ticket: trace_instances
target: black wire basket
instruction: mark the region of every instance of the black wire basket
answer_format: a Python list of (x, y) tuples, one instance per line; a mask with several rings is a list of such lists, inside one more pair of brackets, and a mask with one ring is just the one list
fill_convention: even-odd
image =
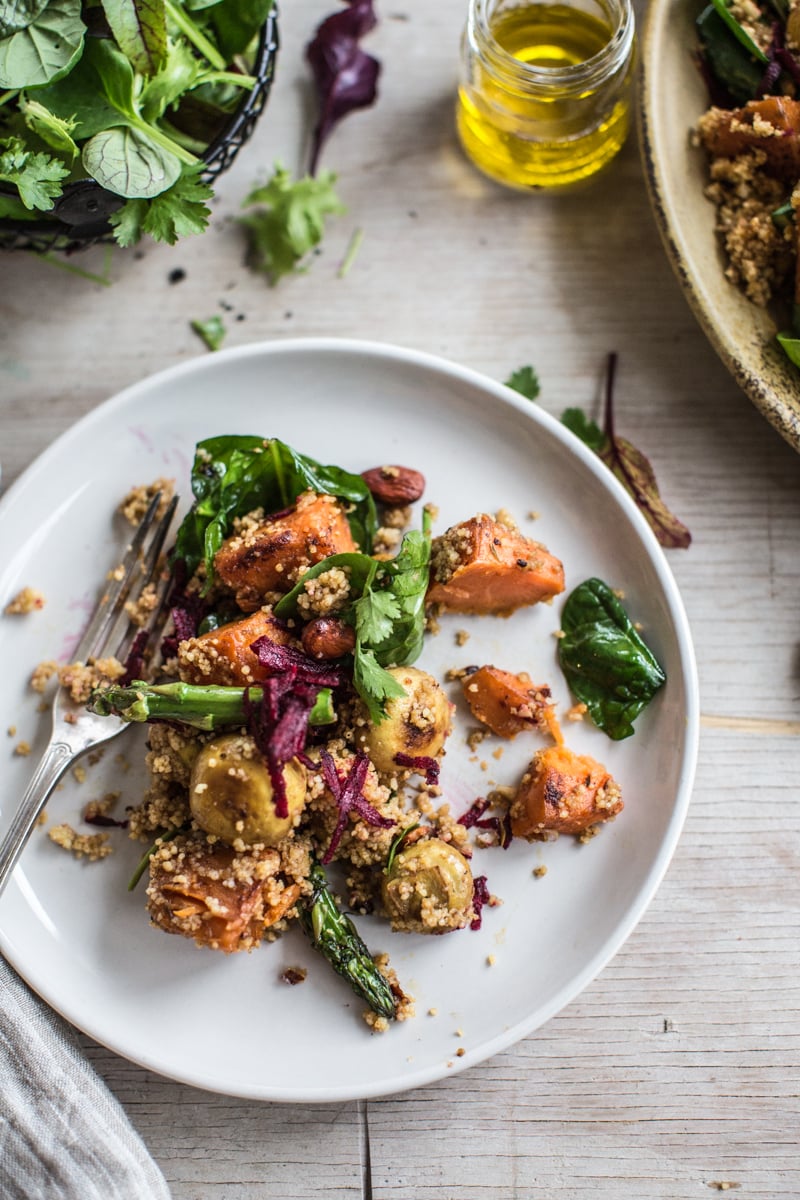
[[(53, 251), (73, 252), (95, 244), (113, 242), (113, 230), (107, 218), (126, 202), (93, 180), (87, 179), (68, 183), (46, 218), (33, 220), (0, 219), (0, 250), (24, 249), (42, 253)], [(202, 158), (204, 164), (202, 179), (210, 184), (231, 165), (241, 148), (249, 139), (266, 104), (272, 83), (279, 44), (276, 11), (274, 6), (261, 31), (253, 72), (256, 82), (227, 124), (210, 142)]]

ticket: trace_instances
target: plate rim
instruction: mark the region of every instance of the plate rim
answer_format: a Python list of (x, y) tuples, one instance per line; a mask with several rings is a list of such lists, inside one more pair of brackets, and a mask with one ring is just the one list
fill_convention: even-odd
[(666, 832), (636, 894), (636, 900), (587, 963), (547, 1004), (446, 1066), (437, 1064), (365, 1086), (285, 1087), (226, 1085), (204, 1077), (202, 1070), (177, 1071), (166, 1069), (148, 1054), (131, 1054), (98, 1034), (74, 1012), (75, 1004), (58, 1005), (31, 981), (7, 954), (8, 942), (0, 915), (0, 952), (44, 1002), (82, 1032), (122, 1058), (166, 1078), (213, 1093), (248, 1100), (296, 1103), (334, 1103), (392, 1095), (429, 1084), (483, 1062), (530, 1035), (577, 998), (618, 953), (646, 912), (670, 865), (686, 819), (697, 765), (699, 738), (699, 685), (696, 659), (687, 613), (666, 556), (633, 500), (605, 465), (553, 415), (487, 375), (442, 356), (382, 341), (324, 336), (320, 337), (293, 337), (254, 342), (189, 359), (145, 376), (104, 400), (61, 433), (45, 450), (33, 460), (0, 498), (0, 521), (51, 461), (95, 423), (135, 400), (137, 393), (228, 361), (269, 356), (336, 353), (390, 360), (440, 374), (451, 381), (461, 381), (488, 394), (555, 436), (572, 456), (578, 457), (617, 499), (649, 553), (673, 626), (686, 696), (684, 755), (672, 810)]

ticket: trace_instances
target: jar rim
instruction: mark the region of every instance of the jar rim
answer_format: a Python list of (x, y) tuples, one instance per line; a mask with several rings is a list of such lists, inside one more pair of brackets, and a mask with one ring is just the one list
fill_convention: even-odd
[[(631, 0), (596, 0), (598, 8), (603, 9), (612, 21), (610, 38), (600, 50), (580, 63), (563, 66), (536, 66), (518, 59), (503, 47), (494, 37), (489, 21), (488, 6), (491, 0), (470, 0), (467, 24), (468, 35), (476, 42), (481, 53), (493, 66), (520, 86), (582, 85), (597, 82), (623, 65), (631, 53), (634, 36), (634, 16)], [(529, 0), (533, 4), (546, 4), (550, 0)], [(559, 0), (565, 7), (569, 7), (569, 0)]]

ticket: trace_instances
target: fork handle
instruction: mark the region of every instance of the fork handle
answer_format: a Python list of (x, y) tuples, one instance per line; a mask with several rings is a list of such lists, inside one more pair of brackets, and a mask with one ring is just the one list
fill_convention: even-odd
[(48, 798), (61, 777), (75, 757), (74, 751), (62, 742), (51, 742), (38, 765), (0, 847), (0, 895), (2, 895), (7, 882)]

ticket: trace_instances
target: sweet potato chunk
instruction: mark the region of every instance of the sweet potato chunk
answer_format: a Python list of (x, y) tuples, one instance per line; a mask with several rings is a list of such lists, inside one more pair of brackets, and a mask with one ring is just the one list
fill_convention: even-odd
[(274, 592), (288, 593), (296, 581), (301, 568), (310, 566), (333, 554), (354, 551), (356, 547), (342, 506), (334, 496), (307, 491), (302, 494), (290, 510), (267, 518), (253, 530), (227, 539), (215, 556), (214, 565), (217, 576), (234, 591), (237, 604), (246, 613), (262, 606), (266, 594)]
[(544, 546), (501, 524), (485, 513), (450, 528), (441, 537), (434, 539), (431, 563), (431, 578), (426, 602), (442, 606), (446, 610), (464, 613), (506, 615), (523, 606), (550, 599), (564, 590), (564, 566)]
[(286, 645), (292, 640), (292, 635), (279, 620), (263, 610), (259, 610), (251, 615), (181, 643), (178, 649), (178, 671), (181, 679), (187, 683), (229, 686), (246, 686), (263, 682), (271, 673), (250, 649), (251, 644), (262, 636), (267, 636), (279, 644)]
[(237, 855), (231, 848), (181, 837), (163, 845), (151, 858), (147, 903), (152, 923), (165, 931), (192, 938), (198, 944), (229, 953), (257, 946), (265, 929), (286, 915), (299, 898), (301, 887), (296, 881), (287, 881), (280, 875), (280, 856), (276, 850), (260, 849)]
[(571, 834), (582, 833), (591, 826), (615, 816), (623, 807), (620, 788), (605, 767), (591, 757), (576, 754), (563, 745), (556, 745), (536, 753), (520, 784), (510, 810), (513, 835), (534, 840), (549, 831)]
[(783, 96), (773, 96), (758, 100), (754, 100), (735, 110), (713, 108), (699, 121), (698, 128), (701, 143), (713, 158), (733, 158), (749, 150), (758, 149), (766, 155), (765, 169), (768, 174), (794, 183), (800, 173), (800, 102)]
[(534, 685), (527, 673), (514, 674), (491, 666), (483, 666), (462, 679), (462, 689), (473, 716), (497, 735), (511, 739), (525, 729), (538, 729), (555, 733), (557, 726), (550, 701), (550, 687)]

